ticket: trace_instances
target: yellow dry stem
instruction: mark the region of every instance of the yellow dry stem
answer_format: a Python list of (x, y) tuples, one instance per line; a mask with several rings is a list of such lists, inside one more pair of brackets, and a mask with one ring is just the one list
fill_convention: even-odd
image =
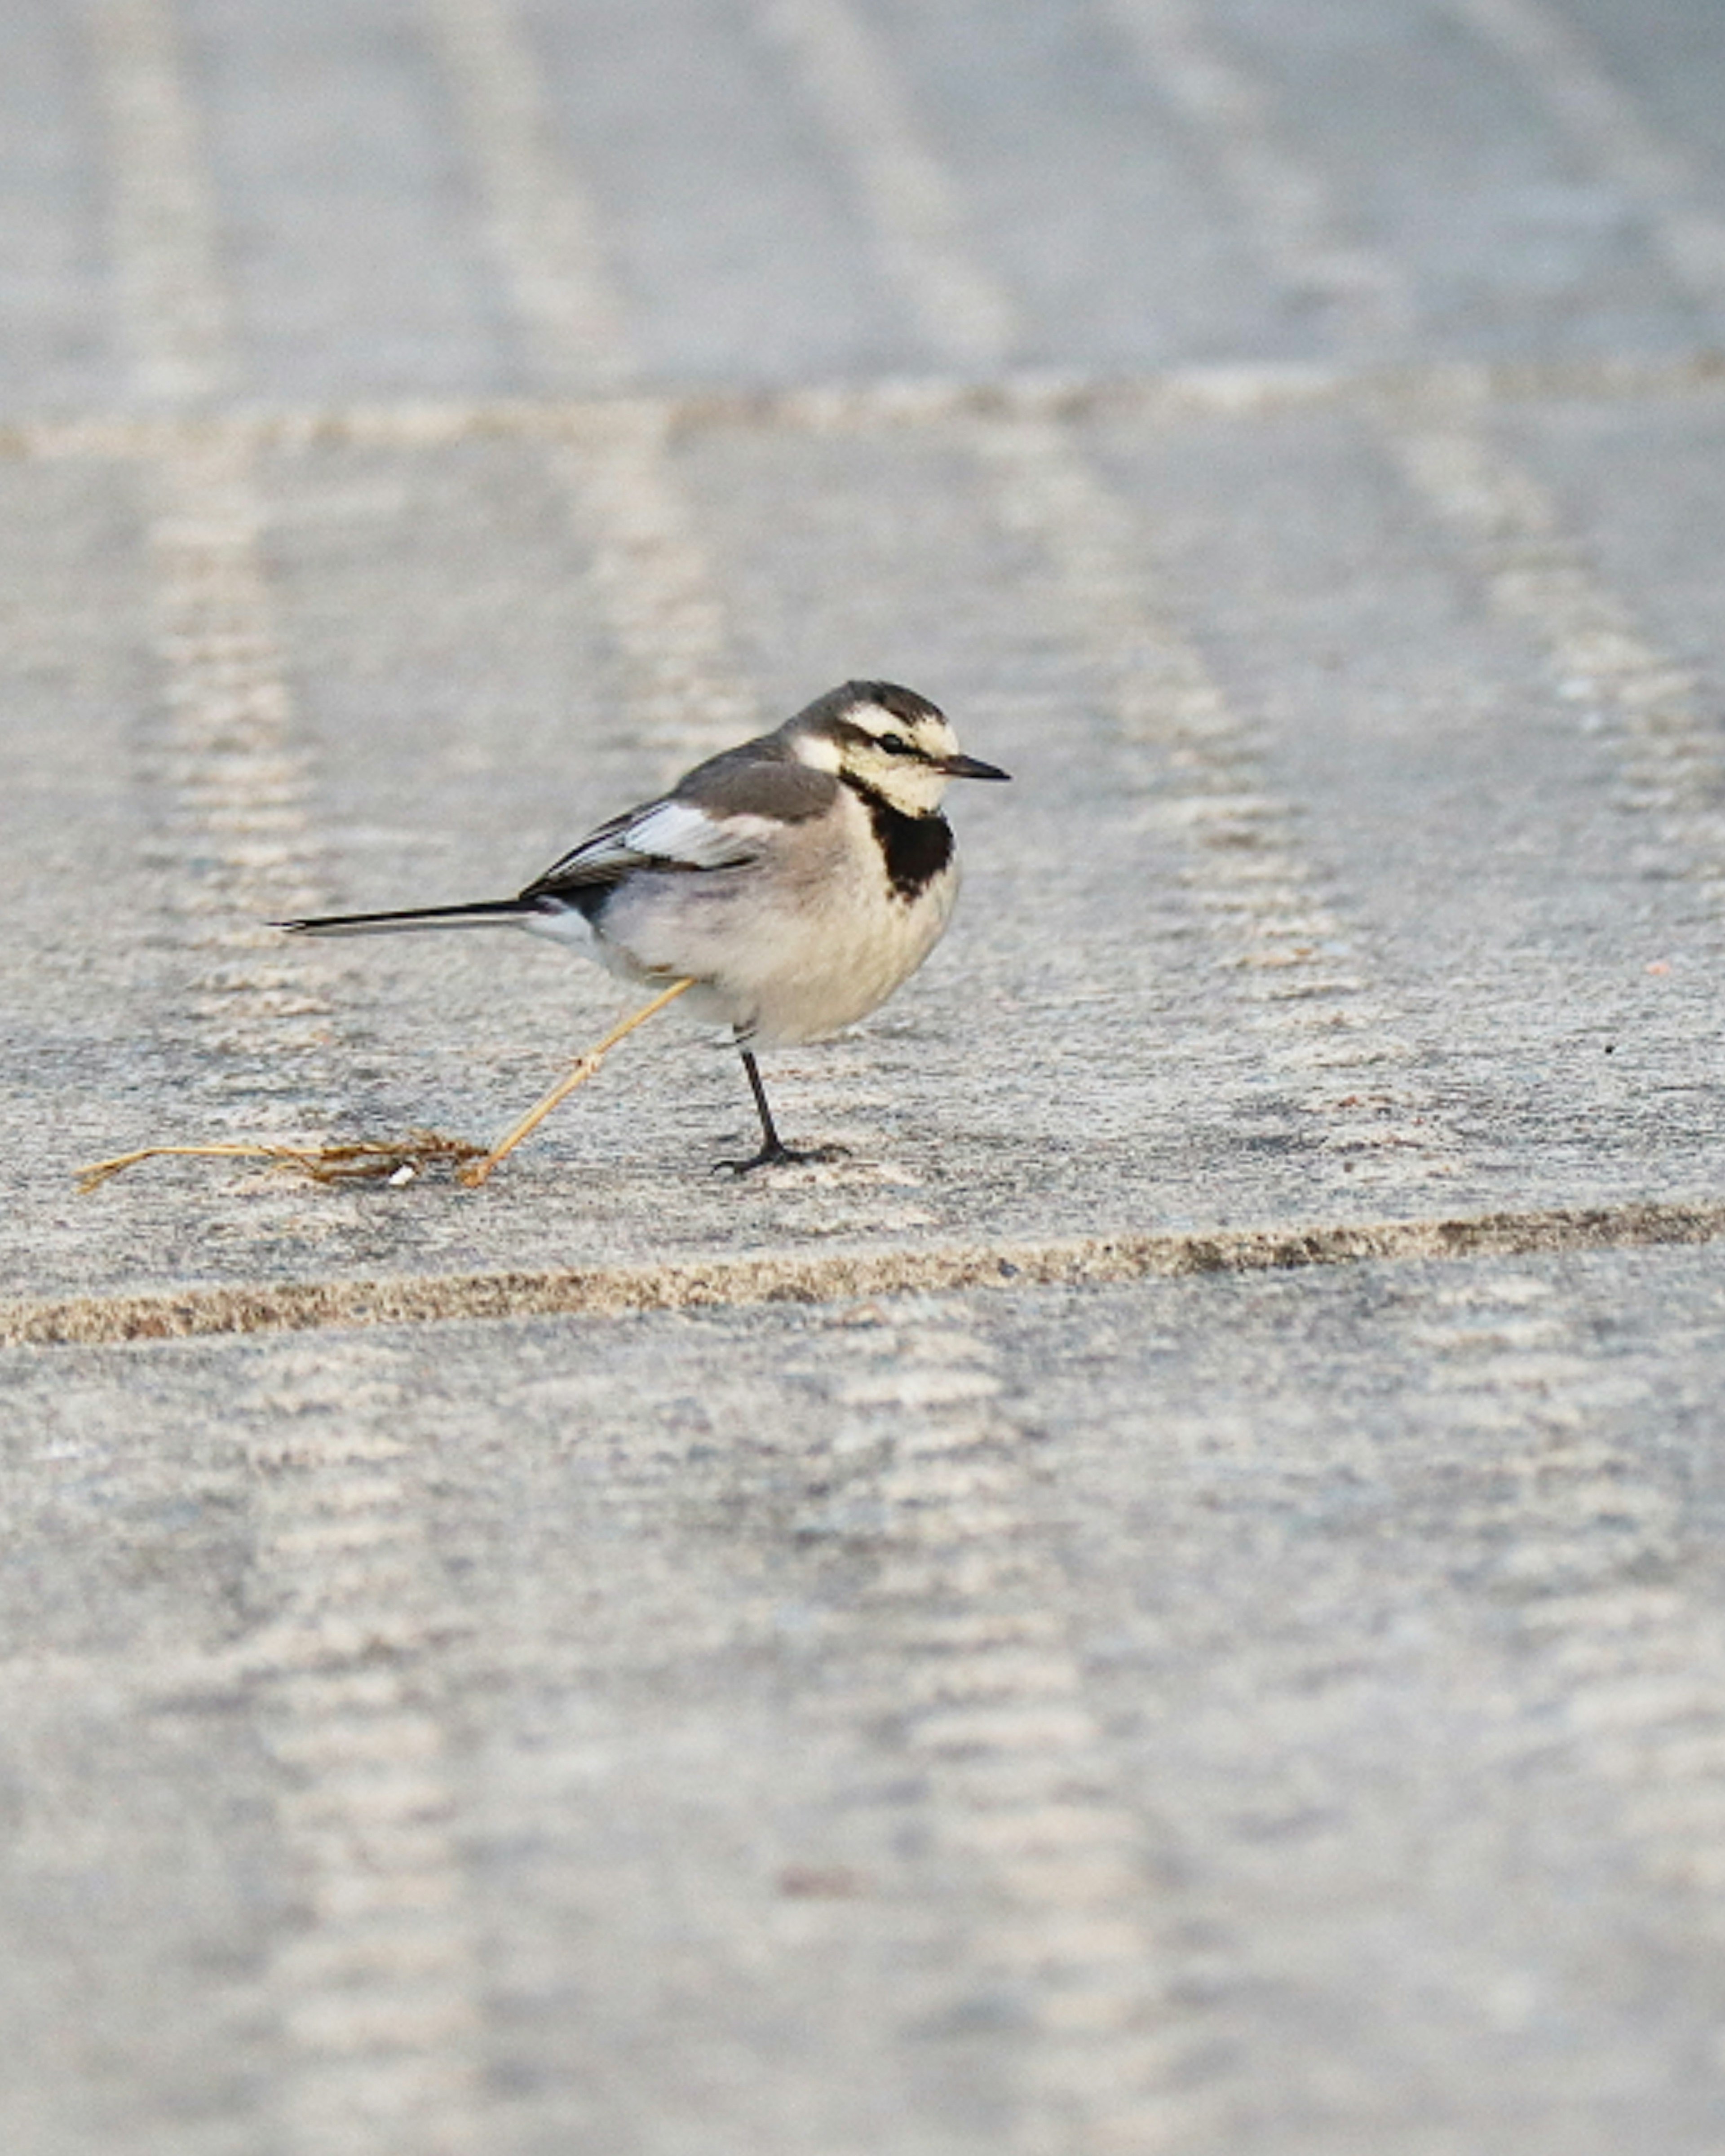
[(479, 1188), (494, 1169), (568, 1094), (593, 1077), (610, 1050), (635, 1029), (695, 984), (689, 978), (676, 981), (649, 1004), (616, 1026), (601, 1042), (578, 1059), (564, 1077), (525, 1115), (485, 1158), (457, 1168), (457, 1179), (465, 1188)]
[(385, 1180), (406, 1170), (413, 1175), (434, 1166), (481, 1158), (485, 1149), (475, 1142), (422, 1129), (399, 1141), (352, 1140), (316, 1145), (246, 1142), (152, 1145), (93, 1163), (76, 1171), (80, 1194), (87, 1194), (113, 1177), (145, 1161), (166, 1156), (258, 1159), (274, 1168), (299, 1172), (321, 1183)]
[(619, 1024), (577, 1061), (567, 1072), (490, 1152), (478, 1144), (427, 1130), (416, 1130), (403, 1141), (350, 1140), (316, 1145), (235, 1142), (148, 1146), (88, 1165), (77, 1172), (77, 1188), (86, 1194), (111, 1178), (143, 1162), (167, 1156), (262, 1160), (271, 1168), (297, 1171), (321, 1183), (408, 1178), (432, 1167), (454, 1165), (456, 1181), (469, 1189), (480, 1187), (504, 1158), (516, 1148), (563, 1099), (596, 1074), (608, 1054), (639, 1025), (695, 984), (686, 978), (677, 981)]

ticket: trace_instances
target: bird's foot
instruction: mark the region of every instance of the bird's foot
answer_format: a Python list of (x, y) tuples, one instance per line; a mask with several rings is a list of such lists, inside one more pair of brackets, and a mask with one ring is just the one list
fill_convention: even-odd
[(847, 1157), (847, 1148), (832, 1145), (807, 1148), (795, 1148), (777, 1142), (762, 1147), (756, 1155), (743, 1160), (721, 1160), (715, 1164), (715, 1173), (728, 1173), (740, 1178), (762, 1168), (830, 1163)]

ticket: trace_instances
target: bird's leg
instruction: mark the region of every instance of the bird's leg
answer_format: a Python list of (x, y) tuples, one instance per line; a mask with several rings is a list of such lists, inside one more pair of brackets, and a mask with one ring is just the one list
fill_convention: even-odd
[(539, 1125), (567, 1096), (595, 1075), (607, 1054), (639, 1026), (696, 983), (691, 978), (680, 979), (613, 1029), (601, 1042), (578, 1059), (570, 1070), (484, 1158), (459, 1169), (456, 1179), (466, 1188), (476, 1188), (484, 1183), (495, 1167)]
[(747, 1047), (740, 1047), (740, 1053), (749, 1081), (762, 1125), (763, 1142), (760, 1152), (743, 1161), (721, 1161), (717, 1167), (742, 1175), (765, 1166), (829, 1160), (837, 1157), (841, 1148), (825, 1147), (806, 1150), (787, 1147), (778, 1133), (755, 1057)]

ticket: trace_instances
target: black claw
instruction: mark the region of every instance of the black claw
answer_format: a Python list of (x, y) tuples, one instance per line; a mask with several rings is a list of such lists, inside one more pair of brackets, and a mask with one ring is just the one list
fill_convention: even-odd
[(803, 1149), (791, 1147), (776, 1140), (750, 1158), (740, 1160), (722, 1160), (716, 1163), (714, 1172), (728, 1172), (741, 1177), (764, 1167), (827, 1163), (845, 1157), (845, 1147), (829, 1146)]

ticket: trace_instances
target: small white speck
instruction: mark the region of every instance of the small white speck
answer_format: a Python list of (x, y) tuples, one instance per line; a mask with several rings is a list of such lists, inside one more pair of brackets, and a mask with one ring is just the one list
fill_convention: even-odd
[(412, 1163), (403, 1163), (391, 1173), (388, 1178), (388, 1184), (392, 1187), (402, 1187), (413, 1180), (418, 1171)]

